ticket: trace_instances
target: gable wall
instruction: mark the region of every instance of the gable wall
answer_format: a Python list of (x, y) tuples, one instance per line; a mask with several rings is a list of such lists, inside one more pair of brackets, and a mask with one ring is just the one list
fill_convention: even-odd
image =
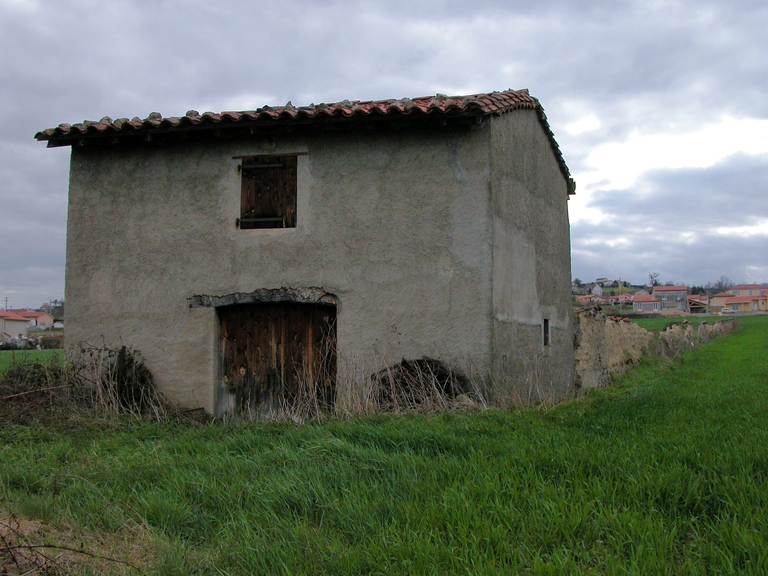
[[(493, 268), (493, 378), (501, 401), (521, 402), (560, 399), (571, 393), (573, 378), (573, 340), (570, 286), (570, 240), (567, 207), (567, 184), (535, 112), (528, 110), (520, 110), (492, 119), (492, 156)], [(549, 320), (550, 344), (544, 347), (542, 334), (544, 317)]]
[[(487, 124), (471, 131), (447, 129), (425, 135), (417, 130), (320, 133), (270, 139), (210, 140), (206, 145), (187, 143), (73, 149), (70, 184), (66, 290), (69, 346), (84, 340), (96, 345), (130, 345), (142, 352), (162, 391), (179, 404), (213, 409), (217, 345), (217, 318), (213, 308), (188, 308), (187, 298), (196, 295), (223, 295), (265, 288), (320, 287), (340, 298), (337, 325), (340, 376), (352, 383), (391, 362), (427, 355), (455, 360), (479, 375), (490, 371), (491, 224), (489, 202), (489, 130)], [(240, 178), (232, 156), (305, 152), (298, 160), (298, 228), (283, 230), (236, 230), (235, 218), (239, 216)]]

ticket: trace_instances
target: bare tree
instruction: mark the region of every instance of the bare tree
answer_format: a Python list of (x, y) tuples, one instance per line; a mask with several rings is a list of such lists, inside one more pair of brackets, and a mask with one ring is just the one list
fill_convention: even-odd
[(722, 275), (714, 284), (713, 286), (716, 292), (723, 292), (728, 290), (734, 285), (732, 281), (726, 276)]
[(649, 272), (649, 284), (651, 287), (660, 285), (659, 284), (659, 278), (660, 274), (657, 272)]

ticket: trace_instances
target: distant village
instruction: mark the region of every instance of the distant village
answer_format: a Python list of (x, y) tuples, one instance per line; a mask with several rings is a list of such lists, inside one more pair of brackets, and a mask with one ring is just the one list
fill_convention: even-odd
[(738, 313), (768, 311), (768, 284), (731, 284), (726, 278), (705, 287), (691, 287), (669, 283), (663, 285), (655, 283), (656, 279), (651, 273), (649, 286), (634, 286), (624, 281), (598, 277), (594, 282), (585, 283), (575, 278), (572, 283), (572, 290), (575, 306), (582, 307), (598, 305), (603, 306), (614, 306), (626, 312), (657, 314), (677, 314), (681, 313), (702, 314), (719, 314), (724, 315)]
[(28, 340), (39, 344), (43, 336), (49, 345), (44, 347), (57, 347), (63, 335), (63, 326), (64, 305), (63, 301), (54, 300), (37, 309), (21, 308), (12, 308), (0, 309), (0, 343), (20, 343)]

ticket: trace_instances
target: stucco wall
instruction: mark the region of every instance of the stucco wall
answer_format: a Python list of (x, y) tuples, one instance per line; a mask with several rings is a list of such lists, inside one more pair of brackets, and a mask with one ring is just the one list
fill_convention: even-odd
[[(473, 374), (484, 375), (490, 371), (492, 226), (489, 202), (488, 123), (473, 129), (432, 129), (428, 136), (417, 130), (318, 132), (282, 138), (212, 139), (206, 144), (176, 143), (73, 148), (71, 167), (66, 282), (68, 344), (129, 345), (141, 351), (161, 390), (174, 402), (213, 410), (216, 371), (217, 319), (214, 308), (188, 308), (187, 298), (196, 295), (221, 295), (267, 288), (318, 286), (338, 296), (338, 350), (341, 373), (350, 376), (340, 387), (391, 362), (426, 355), (449, 359)], [(295, 230), (237, 230), (234, 224), (240, 208), (240, 180), (234, 156), (305, 152), (298, 160), (298, 221)]]
[[(501, 402), (556, 400), (569, 395), (573, 389), (573, 343), (570, 280), (570, 244), (567, 205), (567, 184), (535, 111), (521, 110), (492, 119), (491, 139), (492, 152), (493, 274), (493, 376), (496, 398)], [(550, 344), (543, 345), (543, 320), (549, 320)]]

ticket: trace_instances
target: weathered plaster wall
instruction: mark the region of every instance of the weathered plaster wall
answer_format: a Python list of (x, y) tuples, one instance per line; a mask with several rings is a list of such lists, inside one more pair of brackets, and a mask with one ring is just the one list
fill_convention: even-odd
[[(514, 401), (558, 400), (573, 391), (573, 346), (570, 283), (570, 244), (567, 208), (567, 185), (535, 111), (521, 110), (493, 118), (491, 136), (492, 175), (491, 179), (493, 226), (493, 377), (497, 400), (501, 402)], [(550, 345), (543, 345), (543, 321), (549, 319)]]
[[(426, 136), (417, 130), (321, 133), (271, 139), (214, 140), (204, 146), (187, 143), (72, 149), (67, 257), (68, 342), (132, 346), (142, 352), (162, 391), (174, 401), (213, 410), (216, 371), (217, 317), (214, 308), (188, 308), (187, 298), (196, 295), (222, 295), (265, 288), (318, 286), (340, 298), (337, 322), (340, 371), (354, 378), (372, 373), (386, 363), (427, 355), (450, 359), (475, 375), (490, 371), (492, 227), (489, 204), (488, 123), (471, 130), (440, 129)], [(239, 215), (240, 181), (234, 156), (305, 152), (298, 160), (298, 221), (296, 229), (237, 231), (234, 220)], [(340, 389), (339, 399), (350, 396)]]

